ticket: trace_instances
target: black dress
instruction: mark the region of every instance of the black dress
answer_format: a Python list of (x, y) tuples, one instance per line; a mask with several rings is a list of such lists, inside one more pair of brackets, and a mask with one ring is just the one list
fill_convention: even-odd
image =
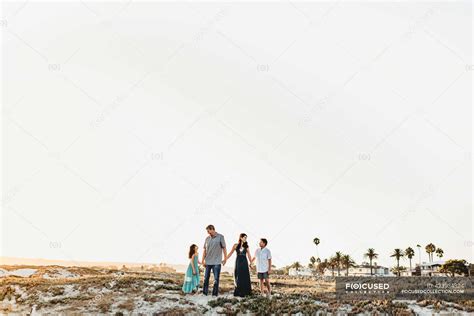
[(251, 295), (251, 286), (250, 275), (247, 257), (247, 248), (236, 247), (236, 251), (237, 255), (236, 257), (235, 272), (234, 271), (235, 279), (235, 283), (236, 287), (234, 291), (234, 296), (244, 297), (245, 296)]

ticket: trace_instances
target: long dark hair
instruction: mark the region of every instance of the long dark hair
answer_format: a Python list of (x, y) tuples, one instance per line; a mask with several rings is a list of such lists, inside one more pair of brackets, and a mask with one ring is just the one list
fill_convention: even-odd
[(240, 249), (242, 246), (245, 249), (249, 248), (248, 247), (248, 242), (244, 242), (242, 245), (242, 239), (243, 237), (247, 237), (247, 234), (243, 233), (241, 233), (239, 237), (238, 246), (237, 248)]
[(192, 244), (190, 247), (189, 252), (189, 258), (190, 260), (195, 253), (196, 253), (196, 249), (194, 249), (198, 246), (196, 244)]

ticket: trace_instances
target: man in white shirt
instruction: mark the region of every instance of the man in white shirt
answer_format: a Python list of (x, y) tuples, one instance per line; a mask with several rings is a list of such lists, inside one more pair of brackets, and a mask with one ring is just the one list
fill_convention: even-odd
[(259, 244), (260, 248), (256, 250), (252, 262), (257, 258), (257, 274), (260, 284), (261, 294), (264, 296), (266, 287), (268, 296), (272, 295), (271, 294), (271, 290), (270, 286), (269, 275), (271, 272), (272, 260), (271, 251), (266, 247), (268, 242), (266, 238), (261, 238)]

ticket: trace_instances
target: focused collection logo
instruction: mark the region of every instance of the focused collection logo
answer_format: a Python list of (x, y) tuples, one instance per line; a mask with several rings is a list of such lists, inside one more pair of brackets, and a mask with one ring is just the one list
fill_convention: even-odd
[(474, 277), (443, 277), (439, 276), (433, 277), (414, 276), (400, 277), (345, 277), (336, 277), (336, 297), (339, 299), (363, 300), (376, 298), (391, 299), (420, 299), (433, 298), (446, 300), (465, 299), (472, 299), (474, 292), (473, 287), (474, 281)]
[(345, 292), (348, 293), (354, 293), (361, 294), (359, 293), (368, 294), (386, 294), (391, 292), (389, 292), (390, 286), (390, 284), (386, 283), (374, 283), (368, 282), (362, 283), (358, 282), (346, 282), (345, 285)]

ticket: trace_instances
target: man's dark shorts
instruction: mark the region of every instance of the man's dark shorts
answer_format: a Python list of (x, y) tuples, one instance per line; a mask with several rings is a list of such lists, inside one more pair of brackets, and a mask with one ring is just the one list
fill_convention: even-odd
[(268, 279), (269, 279), (269, 275), (268, 272), (259, 273), (261, 272), (257, 273), (257, 276), (259, 280)]

